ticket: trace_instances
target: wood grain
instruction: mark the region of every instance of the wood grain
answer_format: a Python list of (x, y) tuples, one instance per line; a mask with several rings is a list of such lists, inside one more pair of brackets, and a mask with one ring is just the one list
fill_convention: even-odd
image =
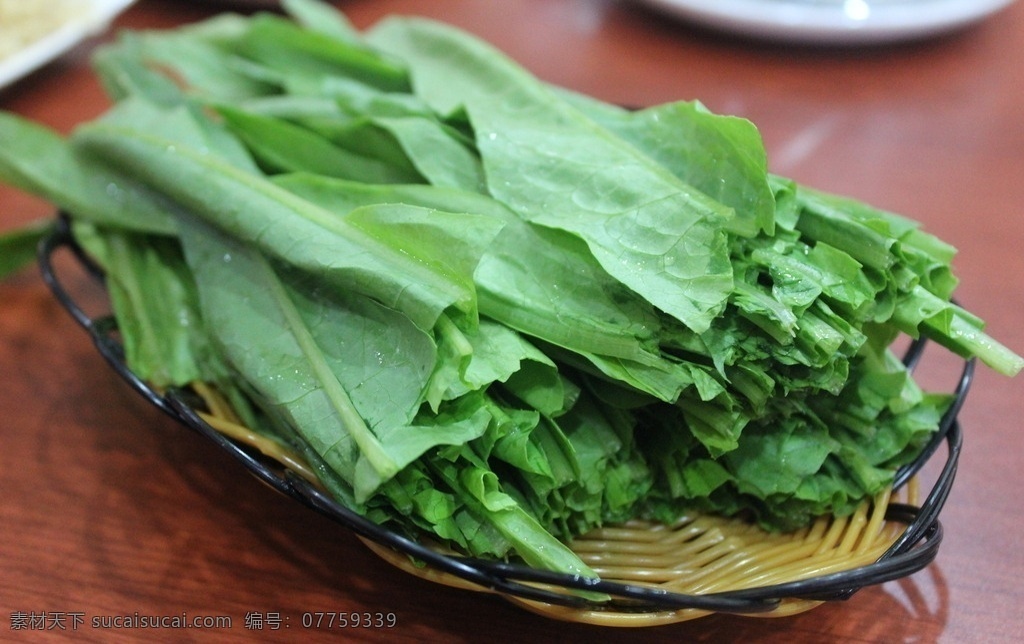
[[(1024, 486), (1022, 383), (981, 370), (962, 416), (967, 441), (955, 487), (943, 515), (946, 536), (936, 563), (908, 580), (863, 590), (848, 600), (790, 618), (762, 619), (719, 616), (637, 632), (564, 624), (526, 613), (493, 596), (436, 586), (395, 570), (368, 552), (351, 534), (266, 488), (213, 448), (146, 404), (107, 368), (85, 335), (55, 303), (33, 269), (0, 283), (0, 640), (37, 641), (72, 633), (11, 630), (14, 613), (81, 613), (86, 620), (74, 635), (89, 641), (270, 641), (350, 639), (360, 641), (520, 641), (528, 637), (607, 641), (1014, 642), (1024, 638), (1020, 491)], [(1024, 350), (1024, 102), (1024, 5), (1016, 5), (964, 33), (918, 43), (871, 49), (808, 49), (750, 43), (684, 26), (630, 3), (607, 0), (433, 0), (350, 0), (337, 2), (361, 28), (392, 12), (440, 17), (492, 41), (542, 78), (611, 101), (636, 106), (677, 99), (699, 99), (713, 110), (748, 117), (760, 127), (774, 171), (911, 216), (960, 249), (961, 301), (990, 322), (989, 331), (1019, 351)], [(99, 39), (0, 93), (0, 109), (21, 113), (65, 132), (105, 110), (106, 100), (88, 69), (88, 55)], [(93, 629), (91, 617), (141, 615), (228, 615), (233, 627), (207, 630)], [(115, 27), (167, 27), (213, 14), (213, 3), (141, 0)], [(395, 628), (345, 629), (302, 628), (302, 614), (317, 611), (395, 613)], [(0, 188), (0, 229), (50, 214), (47, 203)], [(948, 387), (950, 362), (938, 357), (921, 376), (927, 385)], [(283, 617), (280, 630), (244, 628), (248, 612)], [(103, 308), (102, 294), (83, 276), (71, 280), (89, 306)]]

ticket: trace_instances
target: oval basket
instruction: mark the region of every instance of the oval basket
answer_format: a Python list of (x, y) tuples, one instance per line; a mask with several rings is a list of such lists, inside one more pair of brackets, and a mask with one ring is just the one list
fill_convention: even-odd
[[(228, 405), (213, 390), (200, 383), (187, 390), (156, 391), (127, 367), (112, 316), (88, 316), (62, 284), (53, 261), (56, 251), (70, 250), (87, 271), (102, 281), (102, 273), (73, 241), (66, 218), (60, 218), (54, 232), (39, 245), (39, 262), (43, 278), (59, 302), (84, 330), (113, 369), (152, 404), (235, 457), (251, 474), (274, 489), (352, 530), (372, 551), (390, 563), (417, 576), (446, 585), (495, 593), (529, 610), (555, 619), (611, 626), (649, 626), (685, 621), (717, 612), (774, 618), (806, 611), (825, 602), (846, 599), (861, 588), (905, 577), (922, 569), (934, 560), (942, 540), (940, 513), (953, 484), (962, 443), (957, 416), (967, 396), (974, 373), (974, 360), (965, 361), (953, 394), (955, 398), (932, 439), (916, 460), (898, 471), (892, 487), (847, 517), (825, 517), (796, 533), (770, 534), (741, 520), (699, 514), (685, 515), (671, 525), (638, 521), (598, 529), (575, 540), (570, 547), (601, 576), (599, 580), (549, 572), (514, 563), (475, 559), (387, 530), (332, 500), (299, 458), (242, 426)], [(946, 444), (945, 458), (930, 490), (920, 490), (917, 474)], [(927, 346), (923, 340), (910, 344), (903, 361), (913, 369)]]

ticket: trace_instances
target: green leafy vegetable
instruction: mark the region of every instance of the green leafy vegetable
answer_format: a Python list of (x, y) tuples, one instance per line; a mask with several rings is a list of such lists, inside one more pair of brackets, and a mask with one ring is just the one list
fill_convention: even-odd
[(455, 30), (428, 22), (390, 21), (374, 30), (371, 42), (407, 60), (415, 89), (438, 113), (447, 114), (458, 108), (465, 110), (477, 136), (477, 146), (482, 156), (490, 194), (529, 221), (569, 231), (586, 241), (590, 249), (607, 272), (695, 330), (703, 330), (721, 309), (732, 284), (722, 220), (733, 216), (730, 210), (679, 180), (664, 167), (637, 153), (628, 143), (602, 129), (530, 75), (486, 45)]
[(48, 220), (31, 222), (19, 229), (0, 236), (0, 278), (18, 271), (35, 259), (37, 247), (40, 241), (52, 231), (54, 225)]
[[(296, 450), (340, 503), (400, 532), (437, 539), (469, 555), (506, 558), (580, 575), (594, 574), (565, 544), (595, 526), (644, 516), (671, 521), (690, 508), (747, 517), (769, 529), (794, 529), (823, 514), (845, 515), (890, 484), (897, 468), (913, 459), (935, 430), (951, 398), (922, 390), (890, 348), (898, 335), (925, 336), (1010, 376), (1022, 370), (1024, 360), (985, 334), (982, 322), (953, 302), (952, 248), (907, 219), (773, 175), (754, 124), (683, 101), (632, 111), (546, 85), (488, 45), (450, 27), (417, 19), (390, 18), (363, 35), (329, 6), (310, 0), (286, 0), (285, 16), (224, 16), (173, 31), (129, 32), (99, 50), (94, 64), (114, 107), (66, 138), (12, 115), (0, 115), (0, 180), (49, 200), (71, 216), (77, 241), (104, 268), (130, 368), (159, 387), (209, 382), (226, 395), (249, 426)], [(46, 224), (0, 237), (0, 271), (22, 266)]]

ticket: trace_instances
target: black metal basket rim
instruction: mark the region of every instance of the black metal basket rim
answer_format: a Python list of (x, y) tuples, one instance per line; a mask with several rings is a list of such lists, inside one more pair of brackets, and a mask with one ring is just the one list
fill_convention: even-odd
[[(59, 216), (53, 232), (40, 242), (38, 259), (43, 279), (59, 303), (90, 336), (95, 346), (114, 371), (148, 401), (185, 426), (201, 434), (237, 459), (251, 474), (280, 493), (299, 502), (374, 543), (390, 548), (443, 572), (486, 589), (529, 601), (596, 611), (647, 612), (688, 609), (733, 614), (771, 613), (785, 599), (828, 601), (846, 599), (861, 588), (902, 578), (922, 570), (935, 559), (944, 533), (938, 517), (953, 485), (963, 439), (957, 416), (971, 387), (976, 360), (965, 360), (954, 394), (954, 401), (940, 422), (939, 429), (917, 459), (896, 473), (895, 489), (905, 485), (931, 458), (944, 442), (948, 447), (946, 461), (921, 505), (890, 504), (885, 518), (908, 524), (902, 536), (874, 563), (848, 570), (780, 584), (705, 594), (687, 594), (651, 587), (540, 570), (519, 564), (445, 554), (381, 526), (347, 508), (295, 473), (267, 462), (207, 424), (179, 389), (158, 393), (127, 367), (112, 316), (94, 318), (85, 313), (59, 279), (52, 258), (57, 249), (69, 249), (89, 273), (102, 280), (102, 272), (74, 241), (66, 216)], [(926, 347), (926, 339), (912, 341), (903, 361), (913, 369)], [(595, 600), (594, 593), (607, 597)]]

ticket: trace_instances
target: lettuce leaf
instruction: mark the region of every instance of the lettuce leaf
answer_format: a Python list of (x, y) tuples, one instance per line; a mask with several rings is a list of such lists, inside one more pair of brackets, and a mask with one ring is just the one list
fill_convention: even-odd
[[(14, 115), (0, 115), (0, 180), (49, 200), (71, 216), (76, 239), (104, 268), (130, 368), (159, 387), (211, 382), (230, 399), (247, 424), (296, 450), (340, 503), (404, 535), (434, 538), (467, 555), (511, 559), (572, 574), (595, 575), (565, 544), (596, 526), (641, 517), (670, 521), (693, 509), (749, 518), (772, 530), (797, 528), (824, 514), (846, 515), (890, 484), (897, 469), (921, 453), (951, 398), (922, 390), (891, 348), (897, 336), (925, 336), (1010, 376), (1022, 370), (1024, 360), (986, 334), (981, 320), (954, 303), (953, 247), (901, 216), (772, 175), (755, 125), (684, 101), (631, 111), (545, 84), (486, 43), (442, 24), (394, 17), (361, 34), (338, 12), (314, 0), (287, 0), (286, 15), (225, 16), (171, 31), (128, 32), (98, 50), (95, 67), (115, 106), (66, 138)], [(44, 225), (0, 237), (0, 270), (14, 270), (48, 227)]]

